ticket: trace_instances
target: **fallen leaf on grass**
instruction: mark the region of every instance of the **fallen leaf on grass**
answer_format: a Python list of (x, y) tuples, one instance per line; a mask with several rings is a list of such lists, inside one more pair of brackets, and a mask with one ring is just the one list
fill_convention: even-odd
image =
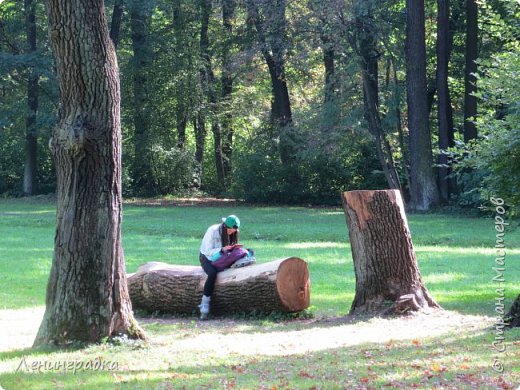
[(436, 363), (433, 363), (431, 367), (430, 367), (432, 371), (437, 372), (443, 372), (447, 371), (447, 368)]
[(310, 379), (314, 378), (314, 376), (304, 371), (300, 371), (298, 374), (299, 377), (304, 378), (312, 378)]

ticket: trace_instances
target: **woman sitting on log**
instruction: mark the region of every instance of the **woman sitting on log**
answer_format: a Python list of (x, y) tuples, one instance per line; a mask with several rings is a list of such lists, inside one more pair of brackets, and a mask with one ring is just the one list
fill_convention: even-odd
[(199, 305), (200, 309), (201, 319), (207, 319), (210, 309), (210, 303), (214, 288), (217, 274), (223, 268), (216, 266), (213, 262), (223, 255), (232, 252), (238, 245), (238, 241), (240, 222), (239, 218), (235, 215), (231, 215), (226, 218), (222, 218), (222, 223), (213, 225), (208, 228), (201, 243), (199, 260), (203, 269), (208, 276), (204, 286), (203, 294), (201, 304)]

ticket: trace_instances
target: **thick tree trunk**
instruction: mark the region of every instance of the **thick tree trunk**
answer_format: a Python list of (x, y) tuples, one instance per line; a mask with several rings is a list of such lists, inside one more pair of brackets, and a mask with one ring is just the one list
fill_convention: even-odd
[[(39, 77), (35, 70), (31, 68), (29, 70), (29, 79), (27, 89), (27, 99), (28, 111), (26, 121), (26, 138), (25, 159), (24, 172), (23, 191), (24, 195), (29, 196), (34, 194), (36, 190), (37, 164), (37, 148), (38, 150), (37, 136), (36, 117), (38, 109), (38, 81)], [(36, 21), (35, 0), (25, 0), (24, 4), (26, 16), (26, 27), (27, 43), (30, 53), (34, 53), (37, 49), (36, 32)]]
[(476, 84), (477, 80), (475, 76), (477, 69), (477, 65), (476, 61), (478, 56), (478, 8), (476, 0), (466, 0), (466, 21), (465, 64), (464, 117), (464, 141), (467, 142), (473, 139), (477, 138), (477, 131), (475, 123), (470, 118), (477, 116), (477, 98), (473, 95), (476, 91)]
[(440, 307), (430, 295), (422, 282), (415, 254), (400, 192), (396, 190), (382, 190), (380, 191), (351, 191), (342, 193), (343, 205), (348, 226), (356, 279), (356, 294), (349, 314), (400, 314), (410, 310)]
[[(310, 287), (309, 274), (306, 262), (296, 257), (292, 257), (266, 263), (234, 269), (228, 269), (218, 274), (214, 292), (211, 302), (211, 313), (220, 314), (260, 312), (295, 312), (304, 310), (309, 306), (310, 298)], [(196, 311), (202, 295), (206, 275), (201, 267), (173, 265), (156, 262), (152, 262), (141, 266), (135, 274), (129, 275), (128, 280), (129, 292), (134, 307), (152, 312), (156, 311), (176, 313), (186, 313), (190, 314)]]
[(58, 120), (50, 144), (54, 156), (57, 174), (57, 223), (54, 254), (47, 290), (46, 311), (34, 344), (54, 344), (65, 345), (73, 341), (96, 342), (106, 337), (125, 334), (133, 338), (144, 337), (133, 316), (128, 293), (121, 239), (122, 206), (121, 191), (121, 144), (119, 75), (115, 51), (109, 37), (102, 0), (48, 0), (49, 34), (55, 56), (60, 92), (60, 107)]
[(427, 102), (426, 71), (425, 26), (424, 0), (407, 0), (406, 52), (406, 73), (407, 95), (408, 116), (410, 147), (410, 196), (410, 208), (417, 210), (428, 210), (439, 202), (438, 189), (433, 170), (433, 159)]
[(438, 180), (441, 199), (445, 202), (449, 201), (450, 195), (452, 192), (452, 181), (448, 176), (451, 172), (447, 155), (443, 152), (454, 145), (453, 119), (450, 93), (448, 83), (448, 69), (450, 53), (449, 14), (449, 0), (438, 0), (437, 39), (437, 74), (438, 116), (438, 130), (439, 134), (438, 141), (439, 148), (441, 151), (438, 160), (440, 166), (437, 171)]

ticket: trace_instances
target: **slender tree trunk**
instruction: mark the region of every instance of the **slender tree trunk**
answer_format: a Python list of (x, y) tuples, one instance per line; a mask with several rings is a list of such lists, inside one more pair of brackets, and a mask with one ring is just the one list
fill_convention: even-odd
[(433, 159), (428, 110), (427, 104), (425, 30), (424, 0), (407, 0), (406, 52), (406, 68), (408, 117), (410, 148), (410, 192), (411, 198), (410, 203), (411, 209), (422, 210), (428, 210), (439, 202), (438, 189), (433, 170)]
[[(34, 194), (36, 190), (37, 176), (37, 148), (38, 150), (36, 119), (38, 108), (38, 83), (39, 77), (36, 71), (30, 67), (27, 91), (28, 112), (26, 119), (26, 138), (25, 159), (24, 172), (23, 191), (24, 195), (29, 196)], [(25, 0), (24, 4), (26, 16), (26, 31), (28, 51), (33, 54), (37, 49), (36, 32), (36, 23), (35, 0)]]
[(371, 26), (365, 24), (359, 17), (356, 21), (355, 35), (353, 49), (357, 51), (360, 59), (362, 74), (365, 117), (367, 121), (370, 133), (374, 136), (378, 156), (389, 187), (395, 189), (400, 189), (401, 186), (390, 147), (381, 123), (379, 111), (378, 82), (378, 54), (374, 35)]
[(324, 103), (326, 104), (331, 102), (334, 100), (335, 94), (336, 85), (335, 80), (335, 53), (330, 36), (327, 34), (322, 33), (320, 36), (322, 44), (323, 56), (323, 60), (325, 71), (325, 84)]
[(96, 342), (106, 337), (124, 334), (134, 338), (145, 337), (133, 316), (128, 293), (121, 237), (122, 208), (121, 189), (121, 142), (119, 74), (114, 47), (110, 40), (106, 22), (103, 0), (49, 0), (47, 4), (50, 40), (55, 56), (60, 92), (60, 107), (58, 121), (50, 141), (57, 172), (57, 223), (53, 261), (47, 288), (46, 309), (34, 345), (51, 344), (67, 345), (73, 341)]
[(177, 119), (176, 117), (178, 135), (177, 140), (177, 147), (181, 149), (183, 149), (185, 145), (186, 141), (186, 129), (188, 121), (187, 115), (186, 111), (183, 106), (179, 106), (177, 110)]
[[(272, 91), (271, 112), (271, 121), (274, 128), (278, 129), (279, 139), (279, 152), (282, 163), (290, 165), (294, 160), (296, 153), (296, 143), (294, 130), (292, 124), (292, 112), (285, 70), (285, 58), (286, 44), (284, 40), (286, 20), (285, 19), (285, 0), (268, 0), (264, 5), (265, 9), (269, 11), (270, 18), (266, 20), (261, 14), (256, 0), (248, 0), (248, 19), (255, 27), (262, 54), (267, 64), (271, 80)], [(270, 38), (268, 43), (268, 33)]]
[(233, 142), (233, 135), (234, 133), (232, 124), (231, 97), (233, 90), (233, 82), (230, 53), (233, 40), (233, 29), (232, 24), (235, 13), (235, 0), (222, 0), (222, 9), (223, 25), (226, 36), (223, 43), (222, 56), (222, 71), (221, 82), (222, 88), (221, 101), (224, 112), (222, 122), (222, 129), (223, 139), (222, 147), (224, 171), (224, 175), (228, 182), (231, 178), (232, 166)]
[(149, 70), (152, 54), (148, 37), (151, 14), (151, 10), (148, 3), (143, 3), (137, 0), (132, 0), (130, 14), (131, 35), (133, 52), (132, 67), (133, 76), (134, 110), (134, 167), (133, 171), (134, 187), (137, 192), (144, 195), (149, 195), (154, 193), (154, 177), (150, 157), (151, 150), (150, 137), (151, 110), (150, 103), (150, 97), (147, 74)]
[(209, 38), (208, 34), (209, 22), (212, 8), (211, 4), (211, 0), (201, 0), (201, 21), (200, 44), (201, 56), (203, 63), (201, 74), (203, 89), (206, 93), (210, 108), (211, 116), (211, 127), (214, 139), (214, 154), (217, 177), (220, 188), (216, 188), (217, 191), (223, 191), (226, 181), (223, 152), (222, 147), (223, 142), (221, 129), (217, 114), (217, 96), (215, 90), (215, 77), (213, 72), (209, 50)]
[(120, 38), (120, 34), (121, 24), (123, 13), (123, 0), (115, 0), (112, 16), (111, 22), (110, 33), (110, 37), (116, 49), (119, 43)]
[(396, 190), (385, 190), (383, 191), (352, 191), (341, 194), (348, 227), (356, 278), (356, 294), (349, 314), (401, 314), (405, 312), (439, 307), (422, 282), (400, 192)]
[(195, 159), (197, 163), (196, 174), (197, 177), (196, 186), (200, 188), (202, 185), (203, 169), (204, 156), (205, 142), (207, 132), (204, 114), (200, 110), (197, 115), (193, 120), (193, 124), (194, 130), (196, 147), (195, 154)]
[(477, 131), (476, 126), (470, 118), (474, 118), (477, 114), (477, 98), (473, 95), (476, 91), (476, 79), (475, 75), (477, 71), (477, 66), (476, 62), (478, 55), (478, 9), (476, 0), (466, 0), (466, 39), (465, 64), (464, 117), (464, 141), (467, 142), (473, 139), (477, 138)]
[(450, 93), (448, 83), (448, 69), (450, 53), (449, 12), (449, 0), (437, 0), (438, 9), (437, 30), (437, 71), (438, 119), (438, 132), (439, 130), (438, 144), (441, 151), (438, 161), (440, 166), (437, 171), (439, 187), (441, 199), (445, 202), (449, 200), (452, 190), (451, 179), (447, 177), (451, 172), (447, 155), (443, 151), (454, 145), (453, 119)]
[(199, 112), (197, 116), (194, 120), (194, 126), (196, 146), (195, 159), (200, 166), (204, 165), (203, 164), (204, 158), (205, 140), (207, 132), (205, 118), (202, 112)]

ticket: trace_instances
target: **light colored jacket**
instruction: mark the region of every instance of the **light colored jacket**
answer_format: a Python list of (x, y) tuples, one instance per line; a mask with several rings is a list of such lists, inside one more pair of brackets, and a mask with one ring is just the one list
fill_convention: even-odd
[(211, 258), (221, 250), (222, 243), (221, 234), (221, 230), (222, 224), (216, 224), (209, 227), (206, 232), (201, 243), (200, 252), (204, 255), (209, 259)]

